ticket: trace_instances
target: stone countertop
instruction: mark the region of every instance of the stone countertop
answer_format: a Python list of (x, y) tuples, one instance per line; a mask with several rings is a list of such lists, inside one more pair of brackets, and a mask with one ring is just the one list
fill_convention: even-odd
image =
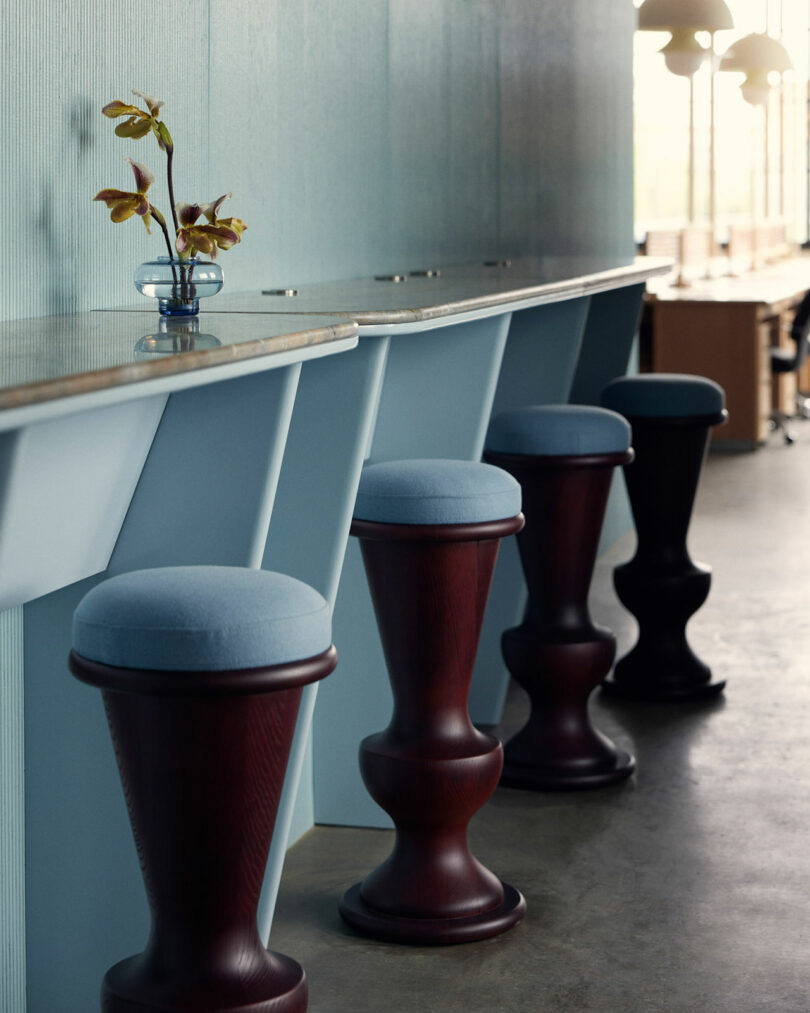
[(322, 316), (243, 315), (210, 312), (196, 326), (192, 318), (178, 318), (163, 327), (153, 301), (150, 313), (119, 311), (101, 311), (0, 322), (0, 411), (202, 370), (287, 353), (302, 358), (326, 352), (326, 344), (341, 342), (340, 350), (356, 345), (357, 325), (344, 319), (329, 320)]
[(351, 318), (363, 327), (416, 324), (467, 314), (489, 314), (503, 310), (560, 301), (636, 284), (671, 270), (671, 261), (661, 258), (542, 257), (517, 260), (493, 265), (424, 265), (421, 270), (439, 270), (439, 275), (429, 276), (403, 272), (404, 281), (370, 278), (300, 285), (289, 279), (268, 279), (268, 287), (261, 292), (222, 292), (211, 301), (211, 311), (201, 306), (201, 319), (206, 319), (210, 312), (241, 313), (310, 313)]

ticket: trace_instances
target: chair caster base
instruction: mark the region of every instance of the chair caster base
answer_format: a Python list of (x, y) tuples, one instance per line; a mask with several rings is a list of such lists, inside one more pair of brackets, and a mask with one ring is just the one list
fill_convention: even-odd
[(615, 760), (612, 766), (606, 769), (587, 772), (571, 772), (559, 769), (523, 766), (506, 761), (499, 783), (505, 787), (543, 791), (570, 791), (595, 789), (622, 782), (631, 776), (635, 769), (635, 758), (624, 750), (616, 750)]
[(400, 917), (378, 911), (366, 905), (360, 895), (361, 883), (357, 883), (345, 893), (339, 905), (340, 916), (356, 931), (377, 940), (421, 946), (432, 946), (456, 944), (485, 939), (502, 933), (514, 927), (525, 916), (526, 904), (522, 895), (508, 884), (503, 884), (504, 900), (501, 906), (470, 917), (436, 919)]
[(601, 683), (601, 690), (607, 697), (635, 702), (658, 703), (674, 703), (699, 701), (714, 698), (723, 692), (726, 684), (725, 680), (672, 687), (656, 685), (642, 686), (616, 682), (611, 675)]
[(252, 981), (248, 979), (227, 990), (228, 995), (223, 996), (222, 991), (201, 984), (179, 993), (168, 994), (164, 984), (158, 979), (144, 981), (142, 956), (132, 957), (117, 964), (108, 971), (102, 986), (101, 1013), (183, 1013), (192, 1009), (197, 1013), (306, 1013), (308, 1002), (308, 984), (304, 970), (297, 962), (288, 957), (273, 951), (267, 951), (267, 967)]

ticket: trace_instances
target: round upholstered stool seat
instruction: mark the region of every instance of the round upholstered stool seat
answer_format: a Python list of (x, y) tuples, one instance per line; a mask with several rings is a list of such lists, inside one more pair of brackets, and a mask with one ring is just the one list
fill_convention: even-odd
[(304, 1013), (307, 1007), (307, 978), (297, 961), (266, 949), (258, 933), (257, 909), (303, 686), (326, 676), (336, 666), (329, 605), (314, 589), (284, 574), (220, 566), (146, 569), (116, 576), (90, 591), (75, 610), (70, 668), (78, 679), (101, 688), (152, 914), (152, 928), (146, 950), (111, 967), (102, 985), (102, 1013), (128, 1013), (133, 1009), (230, 1013)]
[(724, 681), (712, 681), (710, 669), (692, 651), (686, 639), (686, 623), (705, 601), (710, 590), (711, 570), (689, 558), (687, 537), (697, 486), (708, 446), (710, 428), (727, 420), (723, 387), (708, 378), (684, 374), (645, 374), (613, 380), (602, 392), (601, 404), (626, 416), (632, 427), (635, 461), (624, 473), (637, 534), (637, 547), (633, 559), (614, 570), (614, 585), (620, 600), (639, 622), (638, 641), (631, 651), (617, 662), (612, 676), (603, 682), (604, 690), (614, 696), (650, 702), (687, 701), (709, 698), (723, 691)]
[(469, 525), (513, 518), (521, 512), (521, 488), (512, 477), (500, 469), (477, 462), (437, 459), (410, 459), (370, 464), (363, 468), (354, 510), (354, 519), (388, 524), (425, 525)]
[(113, 577), (90, 591), (75, 611), (73, 625), (73, 647), (78, 655), (110, 666), (167, 671), (216, 671), (272, 666), (311, 657), (327, 650), (331, 643), (331, 611), (328, 603), (313, 588), (287, 575), (261, 570), (220, 566), (186, 566), (136, 571)]
[(486, 441), (487, 453), (548, 456), (588, 455), (623, 453), (629, 449), (631, 438), (630, 426), (620, 414), (602, 408), (567, 404), (563, 405), (529, 406), (500, 413), (491, 421)]
[(522, 730), (506, 743), (502, 785), (540, 790), (592, 789), (623, 780), (632, 774), (635, 762), (628, 752), (618, 749), (592, 725), (588, 709), (588, 697), (611, 668), (615, 654), (615, 639), (609, 631), (592, 623), (587, 600), (613, 469), (632, 460), (630, 425), (619, 413), (596, 407), (565, 404), (518, 408), (499, 414), (491, 421), (486, 443), (485, 460), (509, 471), (521, 484), (526, 525), (517, 537), (529, 599), (522, 623), (502, 633), (503, 658), (514, 679), (527, 691), (531, 706), (529, 718)]
[(343, 895), (339, 913), (355, 930), (381, 940), (422, 945), (460, 943), (490, 937), (515, 926), (526, 910), (521, 893), (504, 883), (472, 856), (466, 836), (469, 821), (495, 791), (503, 762), (502, 743), (472, 726), (466, 705), (472, 670), (500, 537), (518, 531), (523, 523), (520, 486), (510, 475), (488, 464), (434, 459), (396, 461), (366, 465), (361, 478), (351, 530), (359, 539), (394, 696), (394, 712), (388, 728), (363, 740), (360, 750), (360, 770), (371, 797), (391, 816), (397, 831), (391, 857)]
[(715, 424), (725, 418), (725, 396), (723, 388), (712, 380), (696, 375), (682, 374), (652, 373), (614, 379), (603, 389), (601, 400), (604, 407), (626, 416), (646, 418), (672, 419), (701, 417), (715, 420), (711, 424)]

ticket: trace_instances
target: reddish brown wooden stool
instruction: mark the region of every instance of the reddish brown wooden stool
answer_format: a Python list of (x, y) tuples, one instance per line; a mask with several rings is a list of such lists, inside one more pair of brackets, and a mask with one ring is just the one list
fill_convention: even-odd
[(699, 376), (674, 374), (646, 374), (614, 380), (603, 392), (603, 403), (626, 416), (632, 427), (636, 461), (624, 471), (638, 539), (634, 558), (614, 570), (614, 583), (619, 599), (639, 622), (638, 641), (631, 651), (617, 662), (612, 677), (604, 681), (602, 690), (611, 696), (640, 701), (677, 703), (711, 698), (723, 691), (726, 682), (712, 679), (711, 669), (694, 654), (686, 638), (686, 623), (708, 598), (711, 582), (711, 568), (691, 560), (686, 541), (698, 483), (707, 450), (710, 428), (725, 421), (724, 391), (717, 383)]
[(504, 413), (491, 420), (485, 459), (510, 472), (521, 483), (526, 526), (516, 537), (528, 590), (528, 603), (522, 625), (503, 632), (502, 653), (513, 678), (527, 691), (532, 705), (528, 722), (506, 745), (502, 785), (543, 790), (596, 788), (626, 779), (634, 771), (634, 759), (593, 727), (588, 712), (588, 698), (609, 671), (616, 653), (613, 633), (593, 623), (588, 610), (588, 595), (614, 467), (631, 461), (629, 425), (615, 413), (588, 406), (556, 405), (521, 408)]
[(76, 612), (70, 668), (80, 680), (101, 688), (150, 905), (153, 925), (145, 952), (118, 963), (107, 972), (102, 987), (102, 1010), (106, 1013), (213, 1011), (220, 1013), (301, 1013), (307, 1009), (307, 980), (296, 961), (266, 949), (258, 934), (256, 913), (302, 687), (329, 674), (336, 666), (328, 604), (309, 586), (280, 574), (224, 567), (177, 567), (128, 573), (98, 586), (83, 599)]
[(467, 709), (467, 694), (500, 537), (516, 532), (523, 525), (518, 484), (501, 470), (477, 463), (450, 461), (402, 461), (369, 466), (364, 470), (351, 531), (360, 541), (394, 696), (394, 714), (387, 730), (364, 739), (360, 751), (361, 772), (371, 796), (392, 818), (396, 827), (395, 846), (389, 859), (343, 896), (339, 912), (353, 928), (376, 939), (423, 945), (467, 942), (495, 935), (513, 927), (525, 913), (525, 902), (516, 889), (504, 884), (472, 856), (467, 843), (467, 828), (472, 815), (483, 806), (497, 785), (503, 760), (500, 741), (473, 728)]

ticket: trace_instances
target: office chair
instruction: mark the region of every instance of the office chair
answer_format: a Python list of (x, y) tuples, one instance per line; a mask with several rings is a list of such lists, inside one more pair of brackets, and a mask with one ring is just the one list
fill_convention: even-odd
[(799, 394), (799, 375), (808, 353), (808, 342), (810, 338), (810, 290), (804, 296), (797, 309), (789, 332), (795, 344), (795, 349), (784, 348), (776, 346), (770, 348), (771, 373), (775, 375), (795, 372), (797, 380), (797, 409), (791, 416), (778, 409), (771, 414), (770, 423), (772, 430), (782, 432), (786, 444), (792, 444), (796, 441), (788, 422), (798, 417), (805, 417), (805, 397)]

